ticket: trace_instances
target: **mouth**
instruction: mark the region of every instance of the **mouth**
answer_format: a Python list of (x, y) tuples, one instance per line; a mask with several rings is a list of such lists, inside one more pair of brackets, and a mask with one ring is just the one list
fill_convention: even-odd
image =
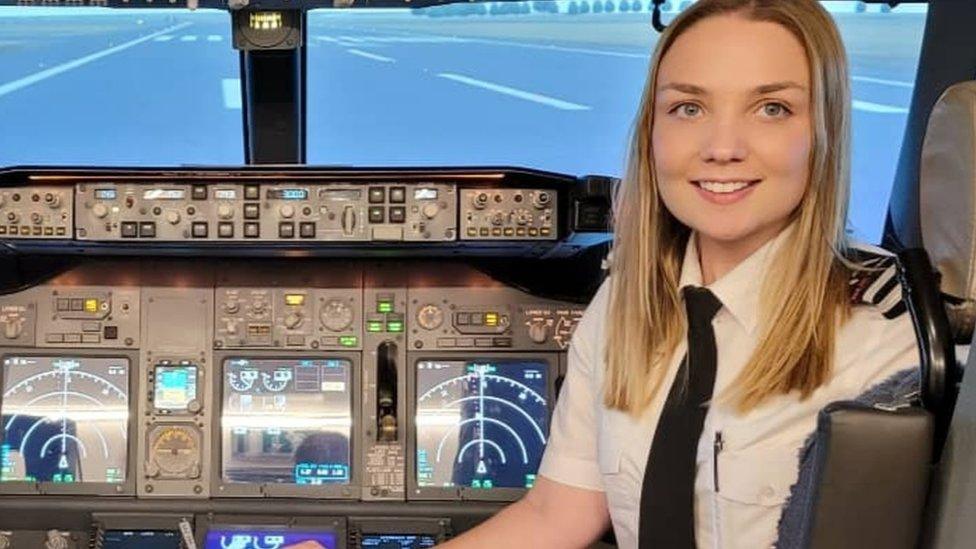
[(762, 179), (742, 179), (740, 180), (694, 180), (690, 182), (695, 185), (700, 189), (711, 194), (720, 195), (729, 195), (740, 192), (760, 183)]

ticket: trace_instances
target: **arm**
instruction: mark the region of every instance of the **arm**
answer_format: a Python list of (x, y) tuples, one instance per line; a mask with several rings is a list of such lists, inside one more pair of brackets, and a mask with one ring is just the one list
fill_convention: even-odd
[(598, 539), (609, 526), (609, 515), (605, 496), (603, 492), (572, 487), (540, 476), (535, 485), (521, 500), (507, 507), (487, 521), (446, 544), (437, 546), (446, 549), (493, 549), (499, 547), (510, 549), (556, 549), (585, 548)]

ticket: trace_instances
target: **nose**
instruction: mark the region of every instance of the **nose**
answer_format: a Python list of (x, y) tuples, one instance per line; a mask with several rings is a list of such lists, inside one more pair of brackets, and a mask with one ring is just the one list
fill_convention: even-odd
[(743, 161), (746, 157), (748, 150), (743, 129), (735, 121), (728, 120), (715, 122), (708, 129), (700, 151), (700, 156), (702, 160), (709, 163), (724, 164)]

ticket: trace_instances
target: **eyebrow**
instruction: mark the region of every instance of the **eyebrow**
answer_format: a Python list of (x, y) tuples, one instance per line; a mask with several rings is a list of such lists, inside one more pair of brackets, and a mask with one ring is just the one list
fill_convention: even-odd
[[(780, 82), (775, 82), (758, 86), (753, 91), (753, 95), (760, 95), (784, 90), (794, 88), (802, 91), (806, 91), (806, 87), (798, 83), (791, 81), (782, 81)], [(709, 93), (703, 88), (696, 85), (685, 83), (676, 82), (674, 83), (668, 83), (663, 85), (658, 88), (658, 93), (671, 89), (692, 95), (706, 95)]]

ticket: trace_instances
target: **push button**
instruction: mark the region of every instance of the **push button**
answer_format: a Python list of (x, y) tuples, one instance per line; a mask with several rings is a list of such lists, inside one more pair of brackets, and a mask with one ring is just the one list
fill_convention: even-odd
[(405, 207), (401, 206), (390, 207), (389, 217), (390, 223), (405, 223)]
[(218, 225), (218, 236), (221, 238), (232, 238), (234, 235), (234, 226), (232, 222), (220, 222)]
[(114, 340), (118, 338), (118, 326), (105, 326), (103, 329), (103, 335), (104, 339), (109, 340)]
[(244, 188), (244, 198), (247, 200), (260, 200), (260, 187), (257, 185), (246, 185)]
[(156, 226), (155, 222), (141, 222), (139, 225), (139, 229), (140, 237), (145, 238), (154, 238), (156, 235)]
[(120, 231), (123, 238), (133, 238), (137, 237), (138, 233), (138, 224), (135, 222), (122, 222)]
[(259, 224), (255, 222), (245, 222), (244, 227), (244, 236), (247, 238), (257, 238), (259, 235)]
[(371, 223), (383, 223), (385, 216), (384, 211), (384, 207), (380, 206), (373, 206), (369, 208), (368, 216)]
[(405, 187), (391, 187), (390, 190), (389, 199), (390, 203), (405, 203), (405, 194), (406, 192)]
[(301, 222), (299, 227), (300, 237), (303, 238), (314, 238), (316, 233), (316, 227), (314, 222)]
[(368, 199), (369, 203), (374, 204), (381, 204), (385, 202), (385, 188), (381, 187), (370, 187), (368, 193)]
[(191, 196), (193, 200), (206, 200), (208, 194), (206, 185), (194, 185), (192, 187)]
[(191, 228), (193, 238), (206, 238), (208, 235), (208, 226), (206, 222), (193, 222)]
[(260, 212), (259, 208), (259, 204), (253, 203), (246, 203), (244, 206), (244, 219), (258, 219)]
[(293, 238), (295, 233), (295, 227), (293, 222), (279, 222), (279, 238)]

